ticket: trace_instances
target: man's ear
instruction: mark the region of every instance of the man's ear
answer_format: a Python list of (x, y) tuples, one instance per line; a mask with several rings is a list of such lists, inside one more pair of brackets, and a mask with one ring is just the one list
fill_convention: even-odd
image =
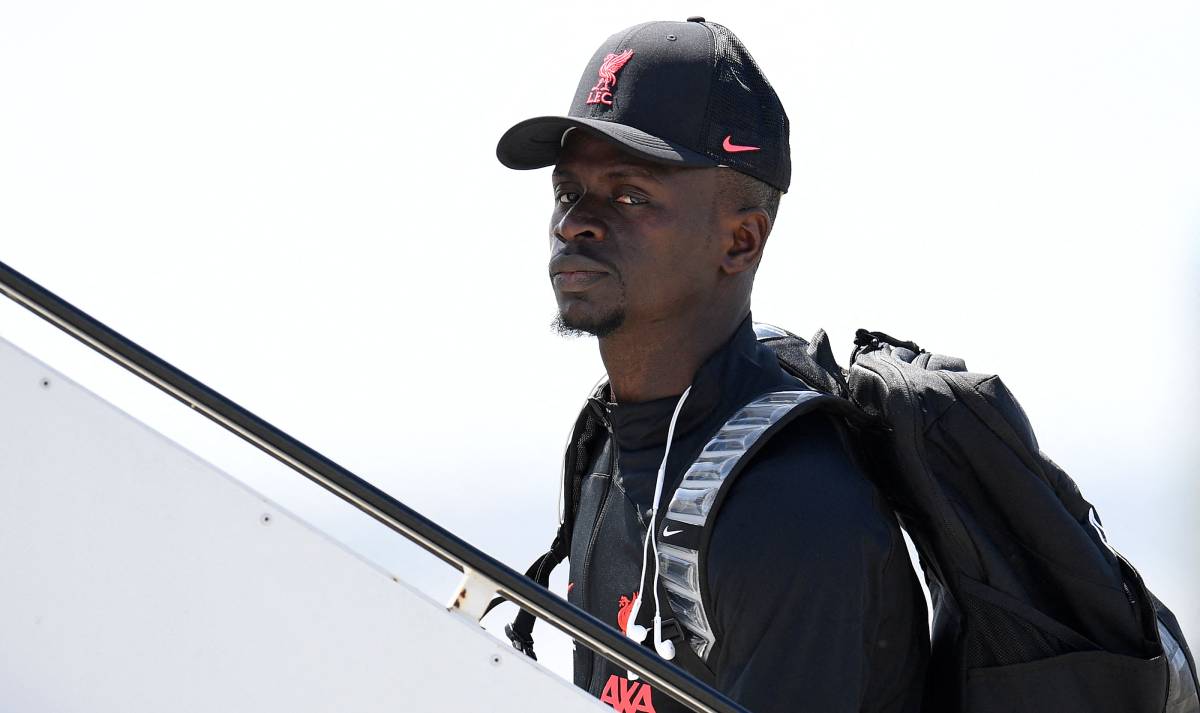
[(764, 209), (755, 207), (742, 209), (731, 213), (724, 226), (723, 252), (721, 266), (723, 272), (732, 275), (755, 269), (760, 260), (771, 228), (771, 219)]

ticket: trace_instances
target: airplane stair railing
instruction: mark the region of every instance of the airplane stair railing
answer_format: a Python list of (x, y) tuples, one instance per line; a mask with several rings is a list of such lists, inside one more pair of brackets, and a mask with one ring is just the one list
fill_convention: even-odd
[(584, 645), (637, 674), (648, 683), (695, 710), (710, 713), (746, 713), (743, 708), (714, 689), (622, 635), (619, 631), (590, 615), (468, 543), (396, 499), (128, 339), (6, 265), (0, 261), (0, 292), (96, 351), (301, 474), (464, 573), (451, 608), (478, 621), (492, 595), (496, 593), (557, 628)]

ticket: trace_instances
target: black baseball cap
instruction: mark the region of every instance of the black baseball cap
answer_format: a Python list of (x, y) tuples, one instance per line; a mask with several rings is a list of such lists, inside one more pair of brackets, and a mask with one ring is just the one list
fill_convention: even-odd
[(614, 34), (596, 51), (581, 78), (567, 116), (542, 116), (519, 122), (504, 133), (497, 146), (497, 157), (503, 165), (515, 169), (532, 169), (554, 165), (569, 129), (579, 129), (620, 144), (626, 150), (650, 161), (691, 166), (727, 166), (787, 192), (791, 174), (788, 118), (777, 95), (745, 47), (727, 28), (695, 16), (683, 22), (662, 21), (643, 23)]

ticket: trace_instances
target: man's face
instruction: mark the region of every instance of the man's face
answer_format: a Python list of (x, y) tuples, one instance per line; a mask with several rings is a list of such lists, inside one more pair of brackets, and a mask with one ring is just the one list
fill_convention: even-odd
[(604, 337), (624, 327), (670, 321), (703, 308), (720, 274), (720, 241), (715, 239), (716, 169), (682, 168), (648, 162), (626, 153), (613, 143), (576, 131), (570, 132), (552, 177), (555, 202), (550, 225), (551, 251), (550, 274), (559, 309), (558, 327), (567, 332), (585, 332)]

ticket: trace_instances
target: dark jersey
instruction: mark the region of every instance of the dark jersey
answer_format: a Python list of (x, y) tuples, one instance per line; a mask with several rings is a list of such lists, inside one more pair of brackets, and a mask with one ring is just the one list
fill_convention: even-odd
[[(703, 660), (684, 650), (675, 662), (754, 711), (915, 711), (919, 708), (928, 643), (924, 602), (893, 514), (847, 452), (834, 421), (819, 411), (801, 417), (774, 436), (739, 475), (717, 515), (707, 555), (706, 607), (718, 642)], [(625, 631), (634, 598), (640, 595), (641, 559), (656, 475), (676, 397), (637, 404), (614, 404), (598, 398), (592, 404), (612, 434), (583, 483), (571, 548), (570, 601)], [(730, 340), (700, 368), (679, 418), (668, 464), (663, 507), (686, 469), (710, 437), (739, 406), (768, 391), (804, 387), (780, 369), (772, 353), (757, 343), (748, 318)], [(575, 654), (575, 682), (622, 712), (661, 713), (686, 709), (581, 646)], [(646, 600), (637, 621), (648, 626), (655, 605)], [(645, 587), (654, 581), (651, 559)]]

